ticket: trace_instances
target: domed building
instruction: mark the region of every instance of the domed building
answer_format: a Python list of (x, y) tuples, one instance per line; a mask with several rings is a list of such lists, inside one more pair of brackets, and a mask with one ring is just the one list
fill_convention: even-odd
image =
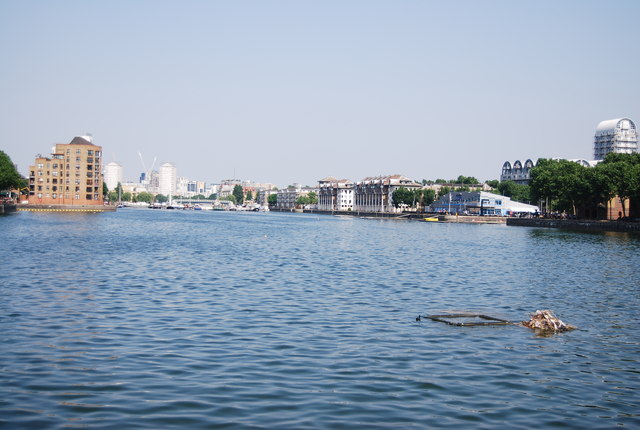
[(628, 118), (619, 118), (600, 122), (596, 128), (594, 140), (594, 156), (595, 160), (603, 160), (608, 153), (633, 153), (638, 151), (638, 145), (636, 127), (633, 121)]

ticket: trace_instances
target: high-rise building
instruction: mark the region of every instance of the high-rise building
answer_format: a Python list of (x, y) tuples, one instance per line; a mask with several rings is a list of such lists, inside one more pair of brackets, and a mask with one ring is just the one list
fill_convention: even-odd
[(123, 182), (123, 167), (118, 163), (114, 162), (110, 162), (105, 166), (104, 181), (107, 186), (108, 190), (115, 190), (118, 184)]
[(166, 196), (175, 195), (177, 188), (177, 171), (175, 165), (169, 163), (165, 163), (160, 166), (159, 171), (159, 193)]
[(29, 203), (38, 205), (42, 204), (53, 205), (103, 205), (102, 190), (103, 186), (102, 167), (102, 147), (93, 145), (91, 136), (76, 137), (68, 144), (56, 144), (50, 157), (37, 156), (34, 165), (30, 166), (29, 183)]
[(627, 118), (619, 118), (600, 122), (597, 127), (594, 139), (594, 156), (595, 160), (603, 160), (608, 153), (630, 153), (637, 152), (638, 146), (636, 127), (633, 121)]

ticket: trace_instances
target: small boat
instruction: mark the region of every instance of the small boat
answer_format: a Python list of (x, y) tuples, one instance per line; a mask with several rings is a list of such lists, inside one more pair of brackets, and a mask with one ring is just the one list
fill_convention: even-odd
[(438, 222), (439, 220), (439, 218), (437, 217), (427, 217), (422, 219), (424, 220), (422, 221), (431, 222)]

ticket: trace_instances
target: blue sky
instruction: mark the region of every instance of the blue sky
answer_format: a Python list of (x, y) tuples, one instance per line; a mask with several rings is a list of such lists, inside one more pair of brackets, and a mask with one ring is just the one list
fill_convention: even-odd
[(135, 179), (142, 169), (138, 151), (149, 165), (154, 157), (177, 165), (178, 175), (209, 182), (234, 177), (284, 186), (296, 182), (310, 185), (329, 175), (357, 180), (367, 176), (401, 173), (418, 180), (456, 177), (462, 174), (485, 180), (498, 178), (503, 161), (541, 157), (592, 158), (592, 138), (598, 121), (625, 116), (640, 124), (640, 1), (302, 1), (60, 1), (0, 0), (0, 148), (9, 154), (24, 175), (37, 153), (48, 154), (53, 143), (67, 143), (76, 135), (92, 132), (96, 144), (104, 146), (105, 160), (121, 162), (127, 179)]

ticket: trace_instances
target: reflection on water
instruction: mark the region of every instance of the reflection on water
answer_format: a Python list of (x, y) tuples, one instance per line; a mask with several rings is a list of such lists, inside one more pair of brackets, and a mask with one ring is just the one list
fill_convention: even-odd
[[(640, 425), (638, 391), (640, 384), (638, 323), (640, 272), (640, 240), (632, 235), (580, 233), (490, 225), (459, 225), (288, 214), (124, 210), (109, 214), (18, 214), (0, 219), (0, 227), (7, 233), (0, 255), (7, 266), (0, 289), (0, 427), (17, 428), (87, 427), (92, 428), (334, 428), (532, 427), (604, 427)], [(457, 327), (429, 321), (415, 321), (415, 316), (457, 309), (478, 312), (513, 321), (525, 320), (535, 309), (550, 309), (578, 330), (543, 338), (523, 326)]]

